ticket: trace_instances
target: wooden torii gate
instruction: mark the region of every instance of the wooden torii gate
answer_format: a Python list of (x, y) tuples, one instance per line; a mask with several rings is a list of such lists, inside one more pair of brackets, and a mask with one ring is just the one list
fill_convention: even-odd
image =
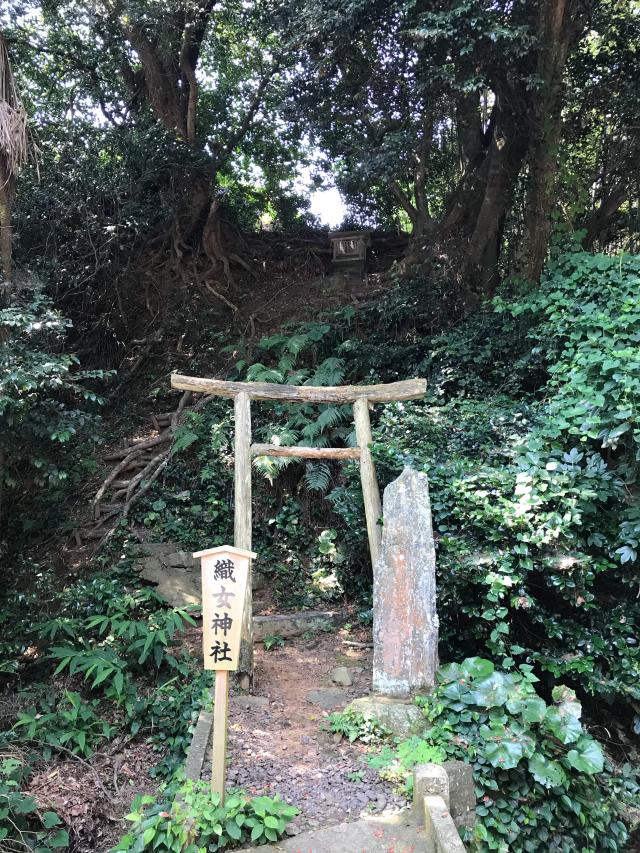
[[(411, 400), (423, 397), (426, 391), (426, 380), (418, 378), (386, 384), (329, 387), (311, 386), (295, 386), (256, 382), (234, 382), (172, 374), (171, 385), (176, 389), (230, 398), (234, 400), (235, 423), (234, 462), (234, 547), (252, 551), (251, 458), (265, 455), (317, 459), (359, 459), (362, 490), (372, 565), (377, 561), (381, 540), (381, 528), (379, 523), (382, 513), (380, 495), (370, 448), (372, 440), (369, 412), (369, 404)], [(286, 403), (352, 405), (358, 447), (348, 448), (284, 447), (279, 445), (251, 443), (251, 400), (268, 400)], [(252, 601), (251, 568), (244, 608), (238, 677), (242, 687), (247, 689), (252, 685), (253, 671)]]

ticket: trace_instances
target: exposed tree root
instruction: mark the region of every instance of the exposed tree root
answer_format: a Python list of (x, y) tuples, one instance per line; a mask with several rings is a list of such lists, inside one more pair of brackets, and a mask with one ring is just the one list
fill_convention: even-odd
[[(171, 458), (173, 439), (182, 417), (186, 411), (196, 411), (202, 408), (213, 398), (209, 396), (202, 397), (192, 408), (188, 406), (192, 396), (191, 392), (184, 392), (174, 412), (152, 416), (154, 427), (160, 429), (158, 435), (136, 441), (129, 446), (105, 455), (104, 460), (117, 462), (100, 486), (93, 500), (94, 516), (94, 525), (83, 534), (85, 539), (100, 539), (98, 548), (108, 539), (120, 518), (127, 518), (131, 508), (142, 496), (146, 494), (165, 469)], [(108, 491), (111, 495), (111, 504), (102, 503)], [(109, 521), (109, 527), (104, 526)]]

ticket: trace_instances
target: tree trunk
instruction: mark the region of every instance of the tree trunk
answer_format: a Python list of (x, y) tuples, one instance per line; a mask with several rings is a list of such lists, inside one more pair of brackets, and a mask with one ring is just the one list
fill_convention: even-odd
[(582, 242), (583, 247), (588, 250), (592, 249), (595, 240), (602, 240), (611, 220), (628, 197), (627, 185), (621, 182), (604, 195), (599, 206), (587, 219), (583, 226), (587, 230)]
[(530, 281), (538, 281), (546, 260), (551, 229), (558, 164), (558, 152), (562, 123), (561, 115), (564, 69), (571, 44), (578, 31), (577, 12), (573, 0), (541, 0), (538, 11), (537, 36), (539, 44), (536, 74), (539, 80), (539, 87), (532, 95), (532, 107), (530, 111), (531, 136), (528, 155), (529, 169), (529, 183), (525, 207), (525, 225), (519, 269), (520, 276)]
[(479, 106), (479, 92), (473, 92), (457, 98), (456, 107), (456, 120), (457, 136), (461, 173), (464, 174), (474, 167), (478, 158), (482, 154), (483, 144), (483, 132)]
[(0, 259), (2, 267), (3, 283), (1, 302), (5, 302), (10, 291), (12, 279), (12, 229), (11, 222), (12, 180), (0, 154)]

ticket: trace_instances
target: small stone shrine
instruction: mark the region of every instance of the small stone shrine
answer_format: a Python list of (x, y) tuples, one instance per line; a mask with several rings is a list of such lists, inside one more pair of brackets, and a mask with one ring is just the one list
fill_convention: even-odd
[(435, 554), (427, 474), (408, 468), (384, 490), (383, 511), (384, 523), (380, 556), (374, 566), (373, 617), (374, 658), (373, 665), (373, 688), (375, 693), (402, 698), (417, 692), (433, 689), (438, 662), (438, 620), (436, 607)]
[(332, 266), (334, 272), (361, 278), (364, 277), (367, 257), (367, 250), (371, 243), (371, 238), (369, 232), (355, 231), (342, 231), (338, 232), (330, 232), (329, 237), (332, 249)]

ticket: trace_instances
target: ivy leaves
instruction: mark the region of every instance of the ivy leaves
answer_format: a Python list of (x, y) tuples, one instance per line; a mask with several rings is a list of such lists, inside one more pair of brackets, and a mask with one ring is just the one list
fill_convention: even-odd
[[(592, 773), (601, 772), (604, 765), (603, 753), (599, 745), (583, 733), (580, 720), (569, 713), (564, 713), (557, 707), (546, 707), (544, 700), (534, 695), (512, 697), (513, 690), (520, 694), (523, 683), (516, 677), (495, 672), (490, 676), (482, 680), (472, 689), (463, 694), (455, 690), (465, 705), (474, 705), (490, 711), (504, 706), (514, 718), (507, 724), (505, 715), (489, 715), (489, 723), (479, 726), (480, 737), (485, 741), (484, 755), (492, 766), (507, 769), (515, 768), (523, 758), (530, 758), (529, 769), (534, 768), (536, 778), (544, 776), (543, 768), (547, 767), (546, 786), (551, 785), (551, 778), (560, 777), (560, 764), (548, 760), (544, 755), (536, 753), (536, 741), (529, 733), (531, 726), (540, 724), (540, 731), (553, 736), (563, 745), (576, 744), (566, 755), (566, 764), (581, 772)], [(447, 695), (447, 687), (443, 692)]]
[(497, 671), (491, 661), (476, 657), (442, 667), (438, 674), (438, 686), (433, 696), (421, 701), (432, 727), (424, 736), (429, 743), (443, 748), (449, 756), (473, 763), (476, 786), (482, 793), (477, 809), (478, 822), (474, 831), (474, 840), (479, 850), (508, 850), (515, 853), (540, 849), (542, 843), (557, 849), (588, 848), (594, 833), (612, 838), (611, 850), (621, 850), (626, 830), (617, 817), (617, 807), (608, 798), (608, 789), (612, 782), (606, 769), (602, 748), (583, 728), (580, 721), (581, 709), (573, 691), (562, 685), (556, 686), (550, 707), (536, 692), (533, 685), (537, 680), (527, 665), (507, 672)]
[(559, 762), (548, 758), (540, 753), (536, 753), (529, 758), (528, 766), (528, 770), (536, 781), (547, 788), (553, 788), (565, 785), (567, 781), (567, 776)]
[[(566, 753), (566, 761), (571, 767), (585, 773), (600, 772), (604, 765), (602, 750), (594, 740), (584, 733), (579, 717), (581, 708), (572, 691), (562, 686), (555, 688), (554, 697), (559, 704), (548, 707), (542, 698), (535, 694), (532, 684), (537, 680), (526, 666), (517, 671), (506, 673), (496, 671), (491, 661), (476, 657), (465, 660), (462, 664), (451, 664), (441, 669), (438, 678), (440, 684), (439, 693), (454, 712), (474, 708), (479, 724), (479, 735), (485, 742), (484, 755), (492, 766), (507, 769), (516, 767), (522, 758), (535, 758), (536, 741), (531, 732), (536, 731), (563, 746), (575, 744), (570, 753)], [(533, 765), (540, 775), (543, 762), (537, 759)]]

